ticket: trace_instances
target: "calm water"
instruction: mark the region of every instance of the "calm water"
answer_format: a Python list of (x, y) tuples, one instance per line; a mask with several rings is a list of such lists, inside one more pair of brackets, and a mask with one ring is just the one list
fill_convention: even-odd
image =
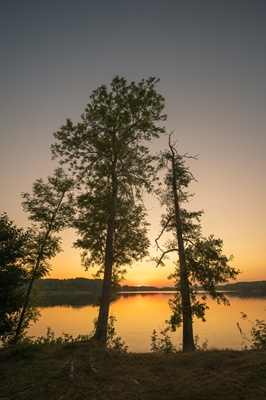
[[(169, 293), (138, 293), (121, 295), (117, 302), (112, 305), (111, 312), (117, 319), (115, 326), (117, 335), (121, 337), (129, 347), (129, 351), (136, 352), (146, 352), (150, 351), (151, 336), (154, 328), (158, 333), (160, 329), (164, 327), (164, 322), (170, 315), (170, 310), (167, 302), (174, 294)], [(242, 339), (237, 327), (237, 322), (239, 322), (242, 329), (247, 335), (251, 328), (248, 322), (240, 319), (240, 311), (244, 311), (252, 322), (256, 319), (266, 319), (266, 298), (251, 298), (229, 297), (230, 302), (230, 306), (219, 305), (215, 302), (210, 300), (208, 304), (210, 308), (206, 313), (207, 322), (202, 322), (195, 319), (194, 324), (194, 334), (199, 336), (199, 345), (207, 339), (209, 348), (213, 347), (220, 348), (228, 348), (240, 350)], [(71, 334), (75, 337), (81, 334), (87, 334), (91, 332), (93, 328), (93, 320), (97, 315), (97, 309), (89, 305), (84, 306), (59, 306), (40, 308), (41, 314), (39, 321), (30, 328), (28, 335), (37, 337), (45, 335), (48, 325), (52, 328), (56, 336), (60, 336), (63, 332)], [(172, 336), (172, 341), (176, 344), (181, 343), (182, 339), (181, 329), (178, 329)]]

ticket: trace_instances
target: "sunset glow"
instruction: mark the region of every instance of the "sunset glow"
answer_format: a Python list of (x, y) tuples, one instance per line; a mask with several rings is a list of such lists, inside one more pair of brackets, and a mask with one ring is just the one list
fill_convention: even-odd
[[(17, 2), (7, 1), (1, 6), (0, 25), (1, 64), (0, 173), (1, 190), (0, 213), (7, 212), (8, 216), (17, 226), (26, 228), (30, 223), (21, 206), (21, 192), (31, 192), (33, 182), (39, 178), (47, 178), (59, 164), (51, 158), (50, 145), (55, 142), (53, 134), (69, 117), (75, 123), (79, 121), (93, 90), (104, 84), (108, 86), (116, 75), (135, 82), (154, 76), (161, 80), (156, 89), (165, 97), (166, 131), (173, 134), (181, 154), (197, 155), (198, 160), (189, 160), (190, 169), (197, 181), (190, 188), (195, 195), (188, 207), (192, 210), (205, 210), (202, 220), (203, 235), (213, 234), (224, 240), (224, 254), (234, 254), (233, 266), (242, 270), (237, 281), (266, 280), (266, 164), (265, 160), (266, 142), (266, 51), (266, 1), (245, 2), (226, 0), (218, 2), (182, 1), (127, 2), (119, 0), (115, 3), (105, 0), (101, 2), (67, 2), (67, 7), (62, 7), (62, 2)], [(71, 247), (76, 239), (75, 232), (62, 232), (64, 251), (52, 260), (50, 278), (92, 277), (93, 270), (85, 271), (80, 262), (80, 251)], [(137, 285), (173, 286), (167, 278), (174, 270), (173, 261), (168, 261), (163, 269), (146, 260), (129, 268), (124, 284)], [(154, 241), (160, 231), (160, 216), (164, 211), (154, 196), (145, 196), (152, 255), (157, 254)], [(166, 148), (168, 139), (163, 136), (149, 145), (153, 155)]]

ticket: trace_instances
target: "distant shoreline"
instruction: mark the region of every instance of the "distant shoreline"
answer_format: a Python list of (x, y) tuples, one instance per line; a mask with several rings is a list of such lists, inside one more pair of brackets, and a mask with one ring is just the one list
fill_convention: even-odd
[[(58, 279), (48, 278), (39, 280), (40, 286), (40, 292), (55, 292), (63, 294), (78, 293), (85, 292), (94, 294), (100, 294), (102, 287), (102, 280), (98, 279), (79, 278), (65, 279)], [(242, 296), (258, 297), (266, 296), (266, 281), (252, 281), (250, 282), (236, 282), (217, 286), (217, 290), (232, 294), (236, 292), (241, 293)], [(125, 293), (156, 292), (160, 293), (165, 292), (175, 292), (175, 287), (160, 287), (144, 285), (139, 286), (121, 285), (117, 289), (117, 293)], [(199, 292), (203, 291), (203, 287), (199, 286), (196, 288)]]

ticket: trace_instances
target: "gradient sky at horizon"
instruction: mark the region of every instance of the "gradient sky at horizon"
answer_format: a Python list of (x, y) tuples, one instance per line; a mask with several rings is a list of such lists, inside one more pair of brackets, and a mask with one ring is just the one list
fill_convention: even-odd
[[(0, 126), (0, 180), (1, 184), (0, 213), (5, 211), (17, 226), (30, 226), (21, 206), (21, 192), (31, 191), (32, 183), (38, 178), (50, 175), (57, 164), (51, 160), (50, 146), (54, 141), (53, 134), (69, 117), (76, 123), (89, 100), (90, 93), (103, 83), (108, 86), (115, 75), (123, 76), (129, 81), (139, 81), (152, 75), (160, 79), (157, 91), (164, 96), (168, 118), (165, 125), (168, 132), (173, 131), (181, 153), (198, 154), (198, 161), (191, 162), (191, 170), (198, 182), (191, 186), (195, 196), (190, 206), (196, 210), (206, 210), (201, 222), (205, 236), (212, 233), (224, 240), (224, 250), (227, 255), (234, 254), (233, 266), (243, 271), (238, 280), (266, 280), (266, 164), (265, 160), (266, 142), (266, 2), (262, 0), (134, 0), (93, 1), (87, 0), (24, 0), (2, 0), (0, 8), (1, 89)], [(53, 260), (51, 277), (64, 278), (80, 276), (91, 277), (91, 273), (84, 271), (80, 264), (79, 251), (71, 248), (75, 237), (73, 231), (62, 234), (64, 252)], [(157, 268), (151, 263), (141, 263), (130, 269), (125, 284), (155, 284), (159, 286), (171, 285), (166, 277), (174, 270), (171, 262), (166, 268)], [(155, 200), (149, 197), (146, 204), (149, 209), (150, 235), (152, 242), (158, 233), (160, 210)], [(151, 145), (152, 152), (166, 148), (166, 139), (162, 138)]]

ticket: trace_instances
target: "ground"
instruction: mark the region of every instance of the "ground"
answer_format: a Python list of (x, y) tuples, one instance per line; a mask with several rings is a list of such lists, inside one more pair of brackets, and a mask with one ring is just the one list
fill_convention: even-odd
[(180, 353), (163, 355), (147, 353), (122, 353), (98, 348), (93, 342), (62, 345), (48, 345), (30, 346), (16, 350), (2, 349), (0, 353), (0, 400), (77, 400), (81, 399), (96, 400), (191, 400), (232, 400), (258, 400), (266, 398), (266, 351), (254, 351), (210, 350), (187, 354)]

